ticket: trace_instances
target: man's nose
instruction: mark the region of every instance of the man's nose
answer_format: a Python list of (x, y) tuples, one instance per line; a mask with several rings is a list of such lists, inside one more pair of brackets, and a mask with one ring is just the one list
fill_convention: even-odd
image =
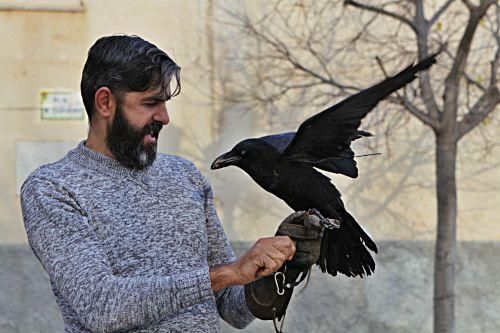
[(161, 122), (163, 125), (167, 125), (168, 124), (170, 119), (169, 118), (168, 112), (165, 104), (159, 106), (155, 113), (153, 117), (154, 120), (157, 121)]

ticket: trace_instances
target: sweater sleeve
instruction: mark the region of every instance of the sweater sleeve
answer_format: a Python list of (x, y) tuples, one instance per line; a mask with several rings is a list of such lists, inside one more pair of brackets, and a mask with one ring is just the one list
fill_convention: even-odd
[[(235, 261), (235, 255), (231, 246), (225, 234), (214, 206), (212, 190), (207, 180), (201, 175), (205, 198), (205, 208), (207, 220), (208, 242), (208, 258), (209, 266), (214, 266), (224, 264)], [(238, 328), (243, 328), (252, 322), (255, 318), (248, 308), (245, 298), (243, 286), (239, 285), (226, 288), (221, 290), (215, 294), (218, 311), (222, 319), (223, 319), (232, 326)]]
[(159, 277), (121, 277), (113, 275), (108, 259), (89, 223), (85, 213), (71, 195), (62, 187), (42, 178), (31, 177), (23, 186), (21, 193), (21, 202), (24, 221), (29, 243), (34, 253), (48, 274), (53, 286), (69, 303), (80, 319), (82, 325), (94, 332), (114, 332), (147, 326), (192, 305), (204, 302), (214, 297), (210, 287), (208, 267), (173, 276)]

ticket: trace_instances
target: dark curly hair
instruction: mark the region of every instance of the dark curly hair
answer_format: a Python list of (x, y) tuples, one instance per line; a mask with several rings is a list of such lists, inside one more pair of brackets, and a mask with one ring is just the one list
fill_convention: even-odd
[[(90, 123), (93, 114), (95, 93), (100, 87), (109, 87), (120, 101), (122, 93), (134, 91), (143, 91), (161, 86), (163, 97), (167, 100), (179, 94), (181, 89), (180, 80), (180, 68), (168, 55), (153, 44), (137, 36), (118, 35), (99, 38), (89, 51), (87, 60), (83, 69), (81, 83), (81, 94)], [(175, 78), (175, 87), (172, 92), (171, 85), (172, 78)]]

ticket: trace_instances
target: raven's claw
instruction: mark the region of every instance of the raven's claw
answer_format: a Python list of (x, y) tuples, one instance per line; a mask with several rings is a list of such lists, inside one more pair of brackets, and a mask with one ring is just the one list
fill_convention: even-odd
[(340, 228), (340, 221), (336, 219), (325, 218), (317, 209), (313, 208), (308, 210), (308, 214), (319, 218), (319, 221), (315, 221), (312, 223), (318, 226), (322, 226), (327, 229), (336, 229)]
[(327, 229), (336, 229), (340, 228), (341, 224), (341, 223), (339, 220), (335, 219), (323, 218), (325, 219), (321, 219), (320, 223)]

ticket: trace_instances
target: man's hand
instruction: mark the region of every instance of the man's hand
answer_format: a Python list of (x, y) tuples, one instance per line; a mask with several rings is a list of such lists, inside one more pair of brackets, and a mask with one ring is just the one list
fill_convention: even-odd
[(320, 256), (322, 239), (325, 228), (331, 229), (340, 227), (339, 221), (325, 218), (315, 209), (311, 209), (307, 211), (298, 211), (288, 216), (279, 226), (276, 235), (288, 236), (296, 242), (296, 252), (292, 260), (287, 267), (303, 268), (307, 269), (318, 261)]
[(251, 248), (236, 261), (230, 264), (210, 268), (210, 274), (212, 289), (216, 291), (232, 285), (243, 285), (251, 282), (261, 277), (269, 275), (275, 272), (282, 266), (284, 262), (291, 259), (295, 253), (295, 243), (287, 236), (274, 236), (276, 237), (263, 238), (259, 239)]
[(263, 238), (259, 239), (250, 250), (246, 252), (243, 256), (234, 263), (239, 280), (237, 284), (246, 284), (260, 277), (269, 275), (277, 271), (283, 264), (286, 260), (290, 260), (293, 256), (295, 252), (295, 243), (287, 236), (275, 236), (277, 237)]

